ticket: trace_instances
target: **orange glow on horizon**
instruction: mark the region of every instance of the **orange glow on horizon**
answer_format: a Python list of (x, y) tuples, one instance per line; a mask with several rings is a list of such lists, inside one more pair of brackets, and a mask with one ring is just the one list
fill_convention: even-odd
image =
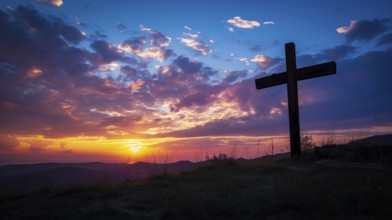
[[(0, 164), (21, 163), (41, 163), (50, 162), (65, 163), (94, 162), (117, 163), (127, 163), (132, 164), (138, 162), (163, 163), (172, 163), (181, 160), (187, 160), (195, 162), (199, 162), (204, 160), (208, 157), (222, 153), (239, 158), (251, 159), (270, 154), (275, 154), (289, 151), (289, 140), (287, 135), (265, 136), (215, 136), (193, 137), (179, 137), (151, 138), (146, 139), (135, 137), (130, 137), (108, 138), (101, 136), (79, 136), (63, 138), (49, 138), (42, 135), (36, 135), (32, 136), (14, 136), (13, 142), (15, 145), (10, 152), (0, 152)], [(336, 143), (346, 143), (358, 137), (354, 136), (362, 130), (357, 130), (312, 131), (308, 131), (304, 134), (312, 136), (312, 142), (318, 146), (332, 140)], [(371, 130), (376, 130), (380, 133), (368, 134), (366, 136), (380, 134), (391, 133), (392, 128), (376, 127)]]

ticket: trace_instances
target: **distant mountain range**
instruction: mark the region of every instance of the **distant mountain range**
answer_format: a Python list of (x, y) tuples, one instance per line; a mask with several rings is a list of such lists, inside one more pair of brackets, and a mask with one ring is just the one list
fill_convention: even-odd
[[(194, 169), (208, 162), (203, 162), (195, 163), (188, 161), (178, 161), (178, 162), (166, 164), (159, 164), (140, 162), (134, 164), (118, 163), (102, 163), (98, 162), (84, 163), (49, 163), (0, 166), (0, 193), (21, 193), (41, 189), (46, 187), (53, 188), (59, 188), (68, 187), (74, 185), (85, 185), (101, 183), (106, 183), (110, 184), (117, 183), (127, 180), (141, 179), (165, 173), (174, 173)], [(319, 149), (319, 153), (328, 154), (326, 158), (338, 158), (348, 154), (351, 156), (356, 152), (362, 153), (363, 149), (367, 150), (365, 154), (370, 154), (368, 149), (362, 147), (375, 145), (384, 147), (392, 146), (392, 134), (369, 137), (349, 143), (346, 148), (341, 146), (336, 146), (329, 149)], [(283, 153), (281, 154), (265, 156), (253, 160), (267, 160), (272, 157), (289, 157), (290, 153)], [(240, 163), (247, 160), (238, 158), (235, 162)], [(360, 151), (360, 147), (354, 151), (351, 148), (356, 146), (362, 146)], [(329, 154), (336, 154), (337, 156), (333, 157)]]
[(179, 162), (167, 164), (156, 164), (140, 162), (133, 164), (118, 163), (114, 164), (101, 163), (97, 162), (89, 163), (50, 163), (0, 166), (0, 193), (4, 192), (8, 193), (13, 192), (26, 192), (46, 187), (52, 187), (56, 188), (66, 187), (74, 185), (86, 185), (100, 183), (118, 183), (127, 180), (146, 178), (154, 175), (158, 175), (167, 172), (173, 173), (196, 168), (200, 164), (187, 161), (179, 161)]

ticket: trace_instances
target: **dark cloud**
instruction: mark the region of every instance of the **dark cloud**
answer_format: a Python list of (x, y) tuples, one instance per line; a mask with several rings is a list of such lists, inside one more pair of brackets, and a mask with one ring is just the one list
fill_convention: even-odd
[(146, 43), (146, 38), (144, 37), (137, 37), (125, 41), (121, 44), (123, 47), (128, 48), (129, 52), (140, 52), (143, 48)]
[(59, 34), (66, 40), (69, 42), (74, 43), (78, 43), (84, 39), (85, 39), (85, 35), (79, 30), (74, 27), (67, 25), (57, 19), (59, 22), (56, 24), (54, 24), (58, 29)]
[[(330, 126), (329, 129), (343, 128), (348, 129), (357, 128), (366, 124), (366, 126), (378, 126), (375, 124), (371, 124), (363, 121), (364, 118), (377, 116), (382, 119), (384, 124), (392, 125), (391, 121), (392, 103), (389, 101), (392, 90), (388, 83), (392, 81), (389, 62), (392, 58), (392, 49), (385, 51), (375, 51), (369, 52), (361, 56), (337, 62), (337, 75), (329, 77), (324, 84), (323, 79), (315, 79), (310, 82), (303, 82), (304, 86), (315, 90), (322, 87), (328, 92), (323, 101), (313, 105), (304, 106), (301, 113), (303, 116), (304, 126), (309, 129), (317, 129), (316, 126), (320, 126), (320, 121), (325, 121), (323, 127)], [(326, 111), (320, 111), (320, 109), (329, 109)]]
[(248, 73), (248, 71), (226, 71), (226, 77), (223, 79), (222, 84), (231, 84), (236, 82), (236, 81), (244, 78), (247, 77)]
[[(183, 56), (178, 56), (169, 66), (158, 68), (158, 74), (151, 78), (146, 78), (146, 83), (152, 96), (158, 99), (171, 98), (178, 98), (179, 100), (186, 96), (199, 93), (215, 94), (221, 89), (208, 83), (208, 82), (218, 74), (215, 70), (207, 66), (204, 66), (200, 61), (192, 61), (188, 58)], [(172, 103), (174, 107), (177, 103)]]
[(151, 34), (151, 42), (152, 46), (163, 47), (167, 46), (170, 42), (171, 40), (172, 39), (159, 32), (154, 32), (152, 33)]
[(377, 46), (386, 45), (391, 45), (392, 43), (392, 33), (388, 33), (390, 34), (387, 34), (383, 36), (379, 39), (377, 44), (379, 45)]
[[(302, 130), (355, 129), (361, 126), (366, 126), (366, 129), (372, 126), (392, 126), (392, 104), (389, 99), (392, 92), (390, 85), (392, 78), (388, 60), (392, 60), (392, 50), (369, 52), (358, 57), (349, 58), (349, 54), (353, 52), (356, 48), (342, 45), (322, 51), (320, 54), (304, 55), (300, 58), (309, 57), (307, 63), (312, 65), (327, 59), (337, 59), (337, 75), (323, 77), (301, 81), (299, 84), (300, 114)], [(220, 91), (226, 95), (220, 98), (236, 102), (244, 112), (256, 111), (254, 113), (244, 117), (235, 117), (211, 121), (206, 124), (183, 130), (172, 132), (158, 136), (187, 137), (217, 136), (236, 135), (281, 135), (288, 134), (288, 123), (286, 89), (285, 85), (275, 87), (262, 90), (255, 90), (253, 79), (246, 79), (231, 85), (223, 87)], [(367, 118), (378, 118), (378, 122), (372, 122)]]
[[(134, 37), (125, 41), (118, 47), (123, 51), (134, 55), (145, 60), (156, 59), (163, 61), (175, 55), (174, 51), (166, 48), (170, 45), (171, 38), (159, 32), (154, 32), (150, 30), (147, 32), (147, 36), (138, 37)], [(149, 43), (146, 42), (149, 41)]]
[[(41, 15), (34, 8), (22, 6), (19, 6), (9, 14), (2, 13), (0, 24), (2, 30), (6, 30), (0, 36), (0, 46), (2, 49), (0, 52), (0, 60), (3, 66), (6, 65), (13, 67), (14, 73), (22, 77), (27, 76), (29, 71), (33, 71), (33, 69), (38, 69), (44, 74), (50, 72), (60, 72), (58, 68), (61, 65), (73, 70), (83, 67), (88, 55), (87, 51), (70, 46), (69, 43), (79, 43), (84, 38), (76, 28), (67, 25), (57, 18), (51, 17), (47, 18)], [(82, 62), (75, 58), (83, 58)], [(67, 57), (69, 56), (77, 56), (75, 57)]]
[[(0, 36), (0, 81), (0, 132), (8, 134), (31, 135), (39, 134), (48, 137), (66, 137), (82, 135), (107, 135), (106, 129), (99, 126), (100, 121), (108, 115), (93, 114), (92, 109), (103, 109), (121, 112), (125, 109), (133, 109), (133, 100), (139, 98), (145, 99), (146, 104), (150, 100), (148, 95), (131, 96), (131, 90), (118, 83), (117, 78), (110, 77), (104, 78), (98, 77), (94, 74), (102, 65), (112, 62), (122, 62), (131, 65), (137, 65), (141, 70), (144, 64), (140, 64), (125, 56), (115, 47), (109, 43), (102, 40), (94, 41), (91, 45), (95, 53), (76, 46), (83, 40), (77, 29), (64, 23), (61, 19), (51, 16), (43, 15), (32, 7), (19, 6), (8, 13), (0, 11), (0, 29), (5, 31)], [(40, 147), (32, 146), (33, 150)]]
[(300, 67), (308, 66), (317, 64), (322, 62), (329, 61), (337, 61), (346, 59), (357, 51), (356, 47), (350, 45), (344, 44), (332, 48), (328, 48), (323, 50), (319, 53), (315, 54), (307, 54), (299, 55), (297, 58), (297, 66)]
[(187, 108), (193, 105), (202, 106), (207, 104), (208, 102), (209, 104), (209, 95), (208, 95), (204, 93), (199, 92), (191, 94), (185, 96), (181, 99), (180, 99), (179, 103), (173, 106), (171, 106), (171, 111), (175, 111), (176, 112), (180, 110), (182, 108)]
[(340, 60), (345, 58), (356, 51), (356, 48), (350, 45), (338, 45), (340, 46), (336, 46), (336, 47), (323, 50), (322, 54), (320, 54), (320, 59), (329, 60), (329, 61), (336, 60)]
[(217, 136), (229, 136), (233, 135), (238, 136), (260, 136), (277, 135), (281, 135), (288, 131), (288, 122), (286, 117), (281, 120), (273, 120), (267, 121), (257, 120), (253, 118), (229, 118), (220, 120), (208, 122), (207, 124), (187, 129), (172, 132), (167, 134), (159, 135), (157, 136), (170, 137), (194, 137)]
[(380, 35), (388, 31), (390, 23), (390, 19), (384, 18), (386, 19), (382, 19), (376, 18), (372, 20), (363, 20), (352, 22), (350, 26), (345, 29), (346, 31), (342, 33), (346, 36), (346, 37), (348, 41), (360, 40), (366, 40), (366, 41), (374, 39), (375, 37)]
[(139, 78), (139, 71), (136, 69), (130, 66), (124, 65), (126, 66), (122, 66), (121, 69), (121, 70), (127, 77), (134, 78)]
[(124, 58), (123, 54), (114, 46), (110, 44), (105, 41), (101, 40), (96, 40), (98, 41), (94, 41), (91, 45), (91, 49), (92, 48), (99, 54), (102, 59), (104, 63), (109, 63), (114, 61), (121, 60)]
[(66, 40), (73, 43), (77, 43), (84, 39), (84, 36), (81, 31), (80, 31), (74, 27), (64, 23), (63, 21), (56, 17), (52, 16), (47, 19), (41, 15), (38, 11), (31, 7), (22, 6), (18, 6), (12, 13), (17, 19), (20, 23), (20, 27), (31, 29), (30, 34), (42, 34), (46, 37), (51, 38), (63, 37)]
[(202, 67), (202, 63), (195, 61), (190, 61), (190, 59), (186, 57), (182, 56), (178, 56), (173, 62), (173, 64), (177, 66), (184, 74), (190, 74), (190, 75), (194, 74), (199, 73)]

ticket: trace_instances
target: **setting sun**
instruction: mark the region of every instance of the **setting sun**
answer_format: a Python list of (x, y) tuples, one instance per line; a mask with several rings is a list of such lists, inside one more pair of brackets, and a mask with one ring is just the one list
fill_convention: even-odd
[(140, 151), (142, 148), (142, 144), (140, 142), (136, 141), (130, 141), (129, 144), (129, 149), (132, 153), (136, 153), (140, 152)]

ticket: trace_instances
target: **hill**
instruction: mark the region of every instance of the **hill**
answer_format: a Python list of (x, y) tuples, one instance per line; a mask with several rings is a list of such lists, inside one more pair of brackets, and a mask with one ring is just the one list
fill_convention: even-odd
[(358, 163), (326, 160), (314, 161), (301, 161), (294, 163), (287, 158), (280, 157), (261, 160), (242, 161), (238, 162), (231, 160), (213, 160), (194, 170), (170, 174), (164, 174), (140, 180), (131, 180), (116, 184), (103, 183), (75, 185), (62, 189), (44, 188), (31, 194), (5, 195), (0, 198), (0, 219), (391, 219), (392, 195), (392, 168), (381, 165), (375, 166), (364, 163)]
[(348, 144), (360, 144), (365, 145), (382, 146), (386, 146), (384, 145), (391, 146), (392, 144), (392, 134), (386, 134), (382, 135), (378, 135), (365, 138), (353, 141)]
[(152, 176), (170, 172), (170, 173), (193, 169), (199, 165), (186, 161), (179, 161), (179, 162), (167, 164), (156, 164), (140, 162), (133, 164), (117, 163), (111, 164), (95, 162), (91, 163), (49, 163), (35, 164), (9, 165), (0, 167), (0, 193), (25, 193), (42, 188), (65, 188), (73, 185), (102, 183), (111, 184), (120, 183), (126, 180), (130, 180), (147, 178)]

